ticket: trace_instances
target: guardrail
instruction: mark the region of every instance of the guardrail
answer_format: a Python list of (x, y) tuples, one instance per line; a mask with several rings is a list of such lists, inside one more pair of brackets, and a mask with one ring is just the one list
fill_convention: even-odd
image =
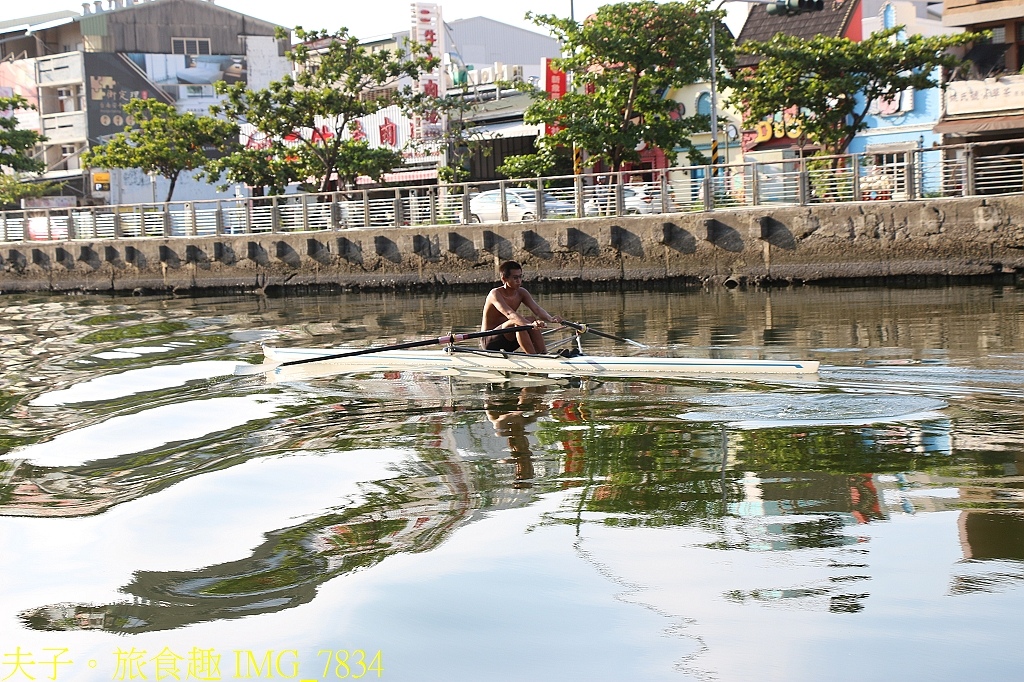
[[(704, 211), (764, 205), (801, 205), (857, 201), (910, 201), (925, 198), (1003, 194), (1024, 191), (1024, 154), (995, 153), (1006, 148), (1006, 141), (891, 152), (788, 159), (775, 162), (751, 162), (586, 175), (410, 187), (381, 188), (319, 194), (0, 212), (0, 242), (198, 236), (500, 222), (514, 222)], [(647, 182), (634, 182), (636, 176), (647, 175)]]

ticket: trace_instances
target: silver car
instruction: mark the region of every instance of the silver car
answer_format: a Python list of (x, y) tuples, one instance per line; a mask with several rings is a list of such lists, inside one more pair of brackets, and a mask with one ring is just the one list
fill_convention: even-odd
[[(512, 221), (529, 221), (537, 218), (536, 194), (535, 190), (526, 188), (506, 188), (505, 195), (507, 210), (507, 220)], [(492, 222), (501, 220), (501, 190), (488, 190), (475, 195), (470, 201), (471, 222)], [(543, 213), (540, 218), (562, 217), (576, 215), (573, 204), (558, 199), (544, 192)]]
[[(660, 207), (652, 194), (648, 192), (647, 188), (639, 186), (622, 186), (623, 198), (623, 213), (627, 215), (650, 214), (660, 212)], [(584, 214), (589, 217), (603, 215), (616, 215), (615, 205), (614, 188), (606, 187), (606, 195), (600, 197), (596, 195), (584, 204)]]

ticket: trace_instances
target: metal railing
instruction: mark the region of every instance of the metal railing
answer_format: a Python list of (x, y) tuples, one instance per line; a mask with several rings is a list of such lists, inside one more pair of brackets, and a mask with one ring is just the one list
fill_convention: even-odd
[(761, 206), (781, 206), (863, 201), (910, 201), (927, 198), (1004, 194), (1024, 191), (1024, 154), (1005, 154), (1006, 141), (914, 149), (882, 155), (869, 153), (638, 171), (426, 186), (379, 188), (317, 194), (0, 212), (0, 242), (228, 235), (501, 222), (524, 222), (704, 211)]

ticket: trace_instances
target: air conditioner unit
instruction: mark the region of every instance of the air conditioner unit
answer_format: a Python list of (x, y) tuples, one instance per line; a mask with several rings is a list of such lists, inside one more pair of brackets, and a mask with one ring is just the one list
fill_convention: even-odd
[(507, 80), (514, 82), (518, 82), (524, 80), (524, 73), (522, 65), (513, 65), (508, 68), (509, 72)]

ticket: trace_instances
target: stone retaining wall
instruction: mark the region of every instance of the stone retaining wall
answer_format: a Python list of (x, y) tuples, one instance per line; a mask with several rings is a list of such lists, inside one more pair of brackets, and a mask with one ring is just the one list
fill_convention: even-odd
[(278, 286), (401, 287), (479, 286), (496, 281), (496, 264), (510, 257), (523, 263), (528, 280), (605, 282), (685, 280), (728, 283), (920, 276), (970, 276), (1024, 273), (1024, 195), (897, 202), (869, 202), (792, 207), (757, 207), (728, 211), (526, 223), (345, 230), (338, 231), (84, 241), (7, 243), (0, 245), (0, 291), (133, 291), (219, 289), (263, 290)]

